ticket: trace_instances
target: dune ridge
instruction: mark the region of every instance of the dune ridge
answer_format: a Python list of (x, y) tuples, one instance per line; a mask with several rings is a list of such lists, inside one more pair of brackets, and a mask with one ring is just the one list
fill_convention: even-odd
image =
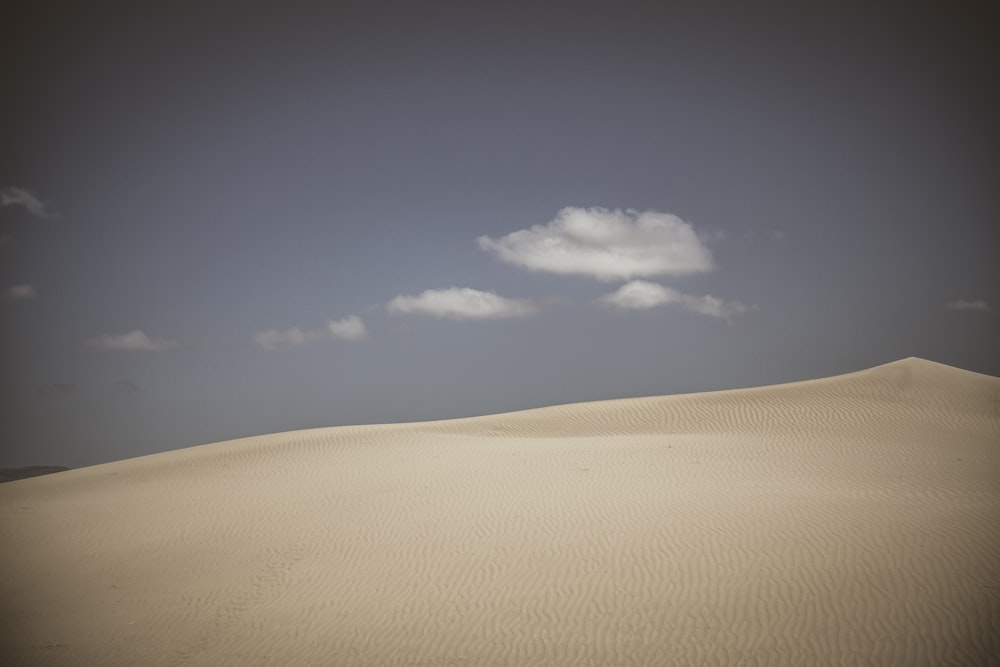
[(6, 628), (6, 665), (996, 665), (1000, 639), (1000, 379), (912, 358), (845, 375), (767, 387), (567, 405), (458, 420), (313, 429), (228, 441), (7, 483), (0, 487), (0, 627)]

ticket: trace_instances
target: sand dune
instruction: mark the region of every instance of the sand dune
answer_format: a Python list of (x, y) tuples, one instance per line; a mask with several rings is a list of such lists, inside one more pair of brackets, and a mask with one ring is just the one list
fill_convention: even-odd
[(908, 665), (983, 665), (1000, 657), (1000, 379), (911, 358), (849, 375), (762, 388), (569, 405), (487, 417), (423, 423), (314, 429), (225, 442), (11, 482), (0, 487), (0, 625), (7, 634), (2, 662), (11, 665)]

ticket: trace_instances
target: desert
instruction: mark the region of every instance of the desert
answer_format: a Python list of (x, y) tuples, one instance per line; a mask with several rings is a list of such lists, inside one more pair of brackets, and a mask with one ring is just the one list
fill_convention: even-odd
[(0, 91), (0, 667), (862, 667), (1000, 667), (1000, 231), (997, 212), (1000, 156), (1000, 51), (994, 3), (836, 1), (403, 2), (54, 0), (5, 4)]
[(840, 376), (750, 389), (584, 403), (447, 421), (311, 429), (218, 443), (51, 474), (0, 485), (0, 537), (4, 546), (0, 585), (7, 665), (984, 665), (1000, 652), (1000, 379), (912, 358)]

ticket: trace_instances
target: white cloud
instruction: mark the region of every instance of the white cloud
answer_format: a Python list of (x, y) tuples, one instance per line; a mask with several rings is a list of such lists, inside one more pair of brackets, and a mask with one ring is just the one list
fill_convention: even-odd
[(346, 340), (358, 341), (367, 339), (367, 329), (360, 317), (352, 315), (339, 320), (330, 320), (327, 325), (330, 333), (334, 338)]
[(263, 349), (272, 350), (282, 346), (289, 346), (298, 347), (325, 340), (339, 339), (344, 340), (359, 341), (367, 339), (367, 330), (364, 323), (360, 317), (352, 315), (339, 320), (329, 320), (326, 329), (318, 330), (303, 329), (295, 327), (284, 330), (277, 330), (273, 329), (260, 332), (253, 335), (253, 341)]
[(738, 301), (728, 301), (709, 295), (698, 296), (684, 295), (680, 305), (687, 310), (701, 314), (728, 320), (732, 317), (754, 309), (754, 307), (746, 305)]
[(675, 290), (656, 283), (640, 280), (634, 280), (624, 285), (617, 290), (600, 298), (598, 302), (624, 309), (634, 309), (638, 310), (654, 308), (669, 303), (674, 303), (680, 301), (683, 295)]
[(532, 270), (560, 274), (584, 275), (607, 281), (620, 280), (666, 274), (679, 275), (712, 270), (712, 259), (709, 250), (690, 224), (671, 214), (649, 211), (567, 207), (560, 210), (554, 219), (546, 224), (516, 231), (498, 239), (482, 236), (477, 241), (480, 248), (494, 254), (503, 261)]
[(957, 299), (947, 304), (946, 307), (955, 310), (968, 310), (973, 311), (988, 312), (993, 311), (991, 307), (986, 301), (981, 299), (975, 300), (969, 300)]
[(178, 348), (180, 343), (174, 340), (150, 336), (138, 329), (129, 333), (119, 335), (105, 334), (87, 341), (87, 345), (109, 350), (152, 351), (163, 351)]
[(37, 297), (37, 291), (30, 285), (25, 284), (8, 288), (7, 293), (8, 298), (15, 299), (33, 299)]
[(36, 195), (25, 189), (11, 186), (0, 190), (0, 205), (5, 206), (14, 205), (18, 205), (23, 207), (32, 214), (39, 217), (53, 217), (54, 215), (49, 206), (40, 200)]
[(387, 310), (391, 313), (413, 313), (458, 320), (477, 320), (525, 317), (535, 314), (540, 309), (535, 302), (528, 300), (504, 298), (494, 293), (467, 288), (427, 289), (418, 296), (396, 296), (387, 305)]
[(684, 294), (674, 289), (653, 282), (634, 280), (624, 285), (614, 292), (605, 295), (597, 301), (602, 304), (626, 310), (642, 310), (672, 304), (692, 312), (728, 320), (734, 316), (753, 309), (753, 306), (748, 306), (737, 301), (727, 301), (710, 295), (698, 296)]

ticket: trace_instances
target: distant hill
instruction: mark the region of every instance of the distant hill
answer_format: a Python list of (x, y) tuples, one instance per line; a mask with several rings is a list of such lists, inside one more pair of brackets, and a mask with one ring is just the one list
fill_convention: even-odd
[(69, 468), (60, 466), (28, 466), (17, 468), (4, 468), (0, 469), (0, 483), (13, 481), (64, 471), (69, 470)]

